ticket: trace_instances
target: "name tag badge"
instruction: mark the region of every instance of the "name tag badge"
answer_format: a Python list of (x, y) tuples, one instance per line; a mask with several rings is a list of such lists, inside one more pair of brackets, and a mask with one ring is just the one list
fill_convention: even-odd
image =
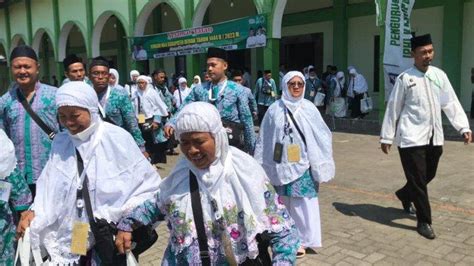
[(297, 144), (289, 144), (287, 150), (288, 161), (291, 162), (299, 162), (300, 160), (300, 146)]
[(141, 114), (138, 114), (138, 124), (141, 124), (145, 123), (145, 115), (143, 113), (139, 113)]
[(274, 91), (272, 91), (271, 94), (272, 97), (276, 97), (276, 95)]
[(80, 222), (75, 222), (73, 226), (72, 234), (71, 247), (71, 253), (85, 256), (87, 252), (87, 244), (89, 228), (89, 224), (88, 223)]
[(310, 96), (313, 97), (315, 96), (315, 91), (314, 90), (310, 92)]
[(0, 202), (8, 202), (9, 200), (10, 195), (12, 187), (11, 183), (3, 181), (0, 181)]
[(277, 142), (275, 143), (273, 159), (276, 163), (281, 163), (282, 159), (283, 145), (282, 143)]

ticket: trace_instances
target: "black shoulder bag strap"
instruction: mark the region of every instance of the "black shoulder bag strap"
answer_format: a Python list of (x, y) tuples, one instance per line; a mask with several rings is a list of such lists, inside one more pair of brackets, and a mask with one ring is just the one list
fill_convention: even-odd
[(20, 102), (24, 108), (30, 116), (35, 122), (48, 136), (50, 140), (54, 139), (56, 133), (45, 123), (42, 120), (33, 110), (22, 93), (18, 88), (17, 90), (17, 96), (20, 101)]
[(308, 148), (307, 146), (306, 139), (302, 131), (298, 125), (291, 111), (286, 107), (286, 109), (292, 121), (296, 128), (306, 147), (307, 148)]
[[(84, 200), (85, 207), (88, 217), (89, 221), (91, 225), (95, 224), (95, 220), (93, 214), (90, 197), (88, 187), (88, 180), (87, 175), (85, 175), (82, 186), (82, 194), (77, 196), (81, 196)], [(79, 176), (82, 175), (83, 170), (84, 172), (84, 167), (83, 160), (79, 152), (76, 150), (77, 161), (78, 165)]]
[(208, 240), (205, 231), (201, 201), (198, 182), (196, 177), (192, 171), (189, 171), (190, 179), (189, 181), (190, 183), (191, 201), (194, 220), (195, 225), (197, 233), (198, 240), (200, 253), (199, 254), (201, 259), (202, 265), (206, 266), (211, 265), (210, 260), (209, 253)]

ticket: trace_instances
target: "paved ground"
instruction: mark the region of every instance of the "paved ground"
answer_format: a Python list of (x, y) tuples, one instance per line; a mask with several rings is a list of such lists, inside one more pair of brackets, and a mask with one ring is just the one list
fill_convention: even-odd
[[(438, 174), (429, 187), (433, 213), (433, 226), (438, 236), (436, 240), (426, 240), (415, 232), (416, 220), (404, 214), (400, 209), (401, 205), (392, 193), (404, 184), (404, 179), (396, 148), (387, 156), (382, 153), (377, 142), (378, 138), (373, 136), (339, 133), (334, 133), (334, 151), (337, 167), (337, 178), (330, 183), (321, 186), (320, 198), (323, 233), (323, 248), (317, 250), (317, 254), (309, 254), (304, 258), (297, 261), (297, 265), (470, 265), (474, 264), (474, 145), (466, 146), (459, 142), (447, 142), (444, 148), (444, 154), (440, 163)], [(158, 228), (160, 240), (140, 258), (141, 265), (159, 265), (168, 238), (165, 225), (161, 224)], [(160, 173), (166, 176), (177, 157), (168, 157), (172, 160)]]

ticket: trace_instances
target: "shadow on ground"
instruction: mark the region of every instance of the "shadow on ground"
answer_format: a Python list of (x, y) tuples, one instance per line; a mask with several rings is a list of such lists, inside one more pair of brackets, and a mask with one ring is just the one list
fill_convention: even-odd
[(417, 219), (405, 213), (404, 213), (402, 209), (399, 209), (391, 207), (385, 207), (372, 204), (349, 204), (338, 202), (334, 202), (333, 205), (337, 211), (347, 216), (357, 216), (364, 219), (369, 221), (374, 222), (392, 227), (409, 230), (416, 230), (416, 226), (410, 226), (398, 223), (393, 221), (400, 219)]

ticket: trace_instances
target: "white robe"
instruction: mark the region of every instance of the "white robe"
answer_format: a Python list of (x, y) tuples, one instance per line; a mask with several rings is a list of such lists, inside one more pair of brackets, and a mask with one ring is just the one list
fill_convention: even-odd
[[(71, 264), (79, 261), (79, 255), (70, 253), (72, 230), (75, 221), (89, 222), (84, 208), (80, 219), (76, 206), (76, 192), (80, 183), (77, 167), (76, 147), (84, 161), (84, 168), (89, 182), (89, 190), (94, 216), (116, 222), (126, 213), (146, 200), (152, 198), (157, 191), (161, 178), (154, 168), (145, 158), (129, 133), (121, 128), (97, 119), (95, 125), (87, 129), (96, 131), (85, 141), (81, 141), (70, 136), (68, 132), (58, 133), (53, 141), (50, 157), (43, 171), (36, 184), (37, 192), (34, 203), (35, 217), (31, 224), (31, 238), (32, 248), (37, 251), (42, 245), (51, 257), (52, 262), (58, 264)], [(92, 234), (89, 230), (88, 249), (94, 244)]]
[(138, 119), (139, 109), (138, 103), (140, 102), (140, 111), (144, 114), (146, 119), (152, 118), (156, 115), (159, 116), (164, 117), (168, 116), (168, 111), (166, 105), (156, 90), (149, 86), (148, 86), (145, 91), (138, 89), (132, 94), (131, 100), (134, 106), (135, 114)]

